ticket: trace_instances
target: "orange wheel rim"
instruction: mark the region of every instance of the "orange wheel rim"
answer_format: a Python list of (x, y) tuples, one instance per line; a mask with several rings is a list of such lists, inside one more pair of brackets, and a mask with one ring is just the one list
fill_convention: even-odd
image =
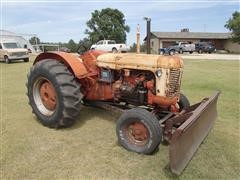
[(53, 86), (49, 81), (46, 81), (42, 83), (39, 90), (40, 92), (40, 96), (43, 104), (47, 109), (53, 111), (51, 110), (55, 110), (57, 102), (56, 94), (55, 90)]
[(132, 144), (134, 144), (138, 146), (143, 146), (148, 142), (149, 136), (149, 132), (147, 128), (143, 123), (139, 122), (134, 122), (130, 124), (126, 127), (126, 129), (127, 133), (125, 134), (129, 137), (128, 138)]

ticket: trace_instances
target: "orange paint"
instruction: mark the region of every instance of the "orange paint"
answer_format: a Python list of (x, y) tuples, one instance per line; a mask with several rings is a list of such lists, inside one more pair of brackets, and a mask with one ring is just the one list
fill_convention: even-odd
[(61, 52), (48, 52), (46, 53), (42, 53), (35, 58), (34, 64), (42, 60), (47, 59), (53, 59), (58, 60), (62, 62), (72, 70), (76, 77), (80, 79), (86, 77), (88, 75), (88, 71), (87, 70), (83, 64), (80, 58), (77, 57), (69, 53)]

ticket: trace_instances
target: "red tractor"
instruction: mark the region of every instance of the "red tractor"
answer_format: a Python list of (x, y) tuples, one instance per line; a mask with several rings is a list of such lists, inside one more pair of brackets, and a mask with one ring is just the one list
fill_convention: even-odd
[(27, 93), (31, 107), (38, 120), (45, 126), (52, 128), (58, 128), (72, 125), (81, 111), (82, 105), (92, 105), (112, 111), (123, 112), (117, 123), (116, 131), (119, 143), (128, 150), (134, 151), (138, 153), (149, 154), (153, 153), (160, 143), (164, 141), (170, 144), (170, 166), (173, 173), (180, 174), (190, 160), (196, 150), (208, 133), (217, 115), (216, 106), (219, 91), (209, 98), (205, 98), (200, 102), (191, 106), (186, 96), (180, 93), (180, 88), (183, 69), (183, 62), (181, 58), (177, 56), (167, 56), (125, 53), (106, 53), (101, 51), (91, 50), (86, 52), (78, 57), (68, 53), (60, 52), (54, 52), (42, 53), (36, 58), (28, 76)]

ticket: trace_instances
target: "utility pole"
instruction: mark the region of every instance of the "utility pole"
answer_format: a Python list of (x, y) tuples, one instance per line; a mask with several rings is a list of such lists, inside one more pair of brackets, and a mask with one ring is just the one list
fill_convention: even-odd
[(137, 36), (136, 46), (137, 50), (136, 48), (137, 53), (140, 53), (140, 28), (138, 23), (137, 28), (137, 32), (136, 36)]
[(147, 34), (147, 37), (146, 35), (147, 39), (147, 54), (151, 54), (151, 47), (149, 46), (151, 46), (150, 42), (151, 30), (150, 32), (151, 24), (151, 18), (147, 17), (142, 18), (145, 20), (146, 20), (147, 24), (147, 32), (146, 30)]

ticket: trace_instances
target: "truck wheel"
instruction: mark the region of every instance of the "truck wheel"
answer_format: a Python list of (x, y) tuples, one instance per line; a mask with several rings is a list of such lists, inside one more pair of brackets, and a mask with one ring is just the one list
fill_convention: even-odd
[(175, 51), (174, 50), (170, 50), (169, 53), (169, 55), (174, 55), (175, 53)]
[(5, 63), (9, 64), (10, 62), (11, 64), (11, 60), (7, 57), (9, 56), (4, 56), (4, 59)]
[(80, 91), (80, 86), (75, 79), (72, 73), (68, 69), (65, 65), (56, 60), (46, 59), (48, 60), (43, 60), (37, 63), (32, 67), (28, 76), (27, 90), (27, 95), (29, 99), (29, 103), (32, 108), (33, 112), (37, 117), (40, 122), (45, 126), (52, 128), (56, 128), (69, 126), (73, 124), (80, 111), (82, 95)]
[(112, 49), (112, 53), (117, 53), (117, 49), (115, 47)]
[(29, 62), (29, 58), (25, 58), (24, 61), (25, 62)]
[(185, 94), (180, 93), (180, 99), (178, 103), (180, 108), (180, 111), (189, 107), (190, 105), (188, 98), (184, 95)]
[(191, 54), (194, 52), (192, 51), (188, 52)]
[(125, 149), (139, 153), (144, 154), (149, 154), (153, 153), (160, 143), (162, 139), (162, 130), (159, 124), (158, 120), (155, 115), (144, 109), (140, 108), (134, 108), (123, 113), (122, 115), (117, 122), (116, 132), (118, 137), (118, 141)]

